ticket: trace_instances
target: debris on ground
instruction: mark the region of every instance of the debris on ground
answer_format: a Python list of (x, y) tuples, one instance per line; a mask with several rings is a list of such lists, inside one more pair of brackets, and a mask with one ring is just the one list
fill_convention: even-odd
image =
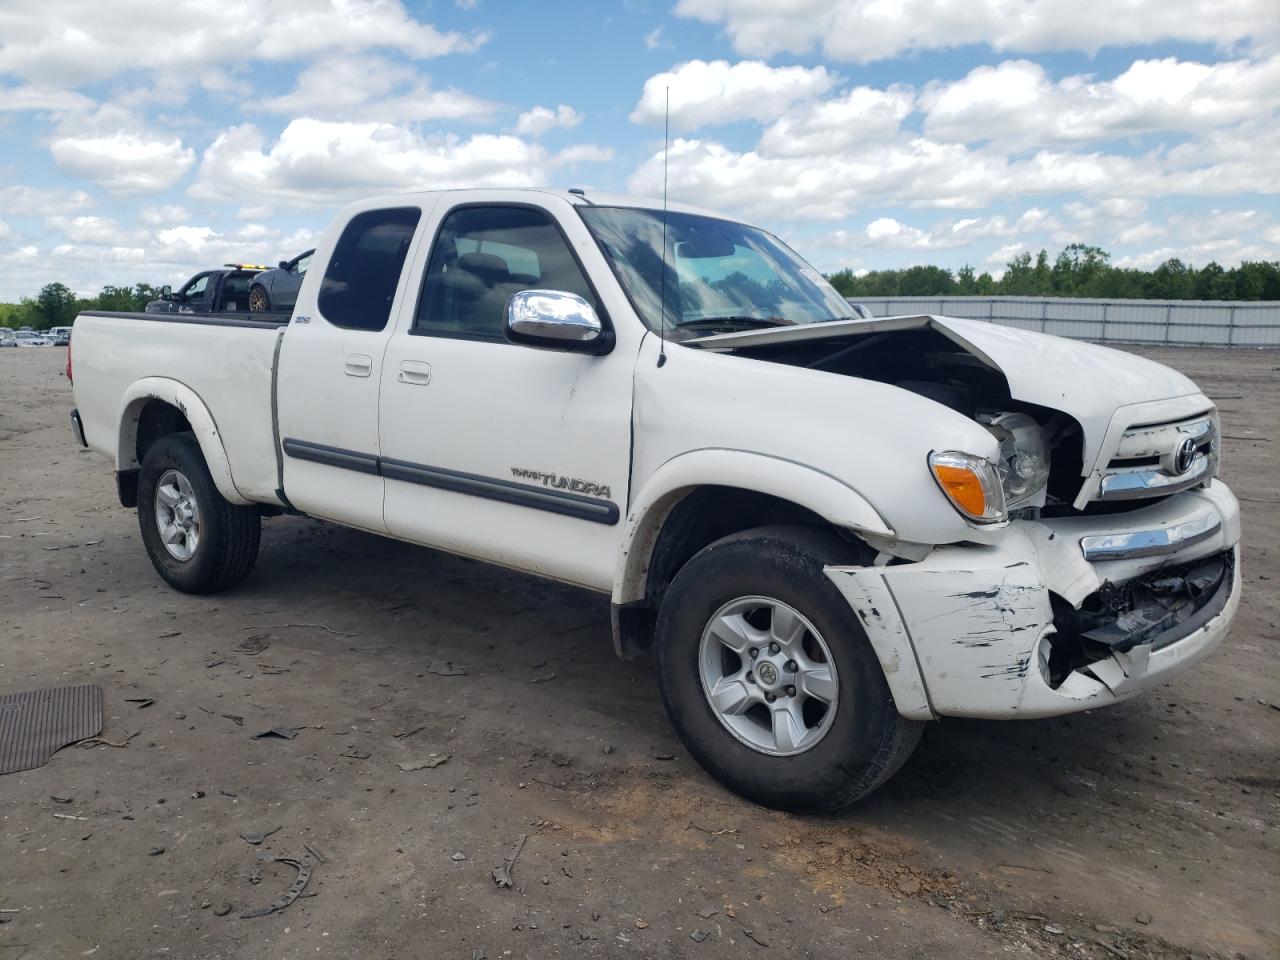
[(556, 678), (556, 672), (548, 672), (548, 673), (532, 678), (530, 682), (536, 684), (547, 682)]
[(14, 773), (44, 766), (58, 749), (96, 737), (103, 728), (102, 689), (99, 685), (82, 685), (21, 692), (0, 696), (0, 774)]
[(123, 748), (127, 747), (130, 741), (139, 735), (140, 731), (136, 731), (126, 736), (122, 741), (115, 741), (97, 736), (82, 740), (77, 743), (77, 746), (83, 748), (91, 748), (98, 745), (104, 745), (116, 748)]
[(467, 675), (468, 669), (466, 665), (445, 660), (432, 659), (429, 663), (426, 669), (428, 673), (440, 676), (458, 676)]
[(236, 648), (237, 651), (252, 655), (256, 655), (260, 654), (270, 647), (271, 639), (271, 634), (253, 634), (245, 638)]
[(229, 713), (222, 713), (221, 717), (230, 720), (238, 726), (243, 726), (244, 721), (244, 717), (242, 716)]
[(142, 709), (151, 706), (155, 702), (154, 698), (126, 698), (125, 703), (133, 703), (138, 705), (138, 709)]
[(240, 919), (251, 919), (266, 916), (283, 910), (290, 906), (301, 895), (311, 877), (312, 867), (306, 860), (286, 857), (275, 857), (272, 862), (284, 863), (293, 866), (298, 872), (296, 879), (289, 889), (275, 901), (268, 906), (245, 911), (240, 914)]
[(424, 769), (433, 768), (440, 766), (450, 759), (450, 754), (434, 755), (422, 760), (402, 762), (398, 762), (397, 765), (402, 772), (412, 772)]
[(297, 735), (297, 730), (292, 728), (277, 726), (254, 735), (251, 739), (278, 739), (293, 740)]
[(162, 846), (154, 846), (149, 852), (149, 856), (155, 857), (164, 854), (166, 851), (166, 847)]
[(279, 825), (260, 832), (241, 832), (240, 837), (253, 846), (259, 845), (265, 841), (265, 839), (281, 829)]
[(226, 916), (233, 910), (232, 905), (228, 902), (224, 902), (214, 909), (214, 915), (220, 917)]
[(505, 859), (502, 865), (494, 868), (491, 872), (492, 879), (499, 888), (511, 888), (513, 884), (512, 871), (528, 839), (528, 834), (521, 834), (511, 856)]
[(426, 725), (421, 725), (407, 730), (403, 729), (397, 730), (393, 736), (399, 739), (404, 739), (412, 736), (426, 729)]
[(361, 750), (354, 748), (349, 748), (338, 755), (341, 757), (359, 760), (365, 760), (371, 758), (371, 751)]
[(699, 928), (691, 932), (690, 937), (692, 939), (696, 942), (701, 943), (710, 938), (712, 932)]

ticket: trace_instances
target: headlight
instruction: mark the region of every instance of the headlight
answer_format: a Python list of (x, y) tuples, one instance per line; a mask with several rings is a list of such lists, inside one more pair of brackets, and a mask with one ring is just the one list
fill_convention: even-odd
[(1050, 466), (1048, 444), (1044, 430), (1026, 413), (1002, 413), (980, 414), (977, 418), (1000, 442), (999, 459), (995, 466), (1004, 492), (1006, 508), (1011, 511), (1028, 507), (1040, 507), (1045, 504)]
[(954, 451), (936, 452), (929, 454), (930, 469), (940, 488), (959, 512), (968, 519), (978, 523), (995, 523), (1007, 519), (1004, 494), (995, 466), (984, 458), (966, 453)]

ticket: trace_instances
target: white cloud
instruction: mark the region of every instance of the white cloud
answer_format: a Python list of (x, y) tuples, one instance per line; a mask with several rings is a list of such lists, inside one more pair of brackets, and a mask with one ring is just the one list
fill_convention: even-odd
[(645, 48), (651, 51), (662, 48), (670, 47), (670, 44), (663, 39), (663, 26), (659, 25), (644, 35)]
[(38, 216), (63, 214), (94, 206), (93, 198), (83, 190), (65, 190), (49, 188), (35, 188), (24, 185), (0, 186), (0, 211), (20, 216)]
[(1041, 208), (1030, 208), (1013, 221), (1002, 215), (945, 220), (926, 228), (904, 223), (893, 217), (880, 217), (872, 220), (862, 231), (836, 230), (819, 241), (826, 247), (843, 250), (870, 249), (893, 249), (919, 251), (937, 251), (965, 247), (981, 239), (1033, 234), (1061, 240), (1061, 223), (1048, 211)]
[(73, 241), (103, 245), (112, 245), (118, 242), (121, 236), (121, 229), (114, 219), (96, 216), (84, 215), (75, 217), (55, 216), (48, 218), (49, 225), (59, 230), (64, 236)]
[(497, 109), (497, 105), (454, 89), (434, 90), (413, 68), (375, 57), (312, 64), (298, 74), (295, 89), (288, 93), (260, 101), (257, 106), (266, 112), (331, 120), (377, 121), (405, 123), (419, 121), (487, 118)]
[(190, 219), (191, 215), (187, 209), (178, 204), (165, 204), (165, 205), (145, 207), (140, 213), (139, 218), (142, 223), (149, 226), (156, 226), (174, 224)]
[(6, 238), (11, 234), (11, 230), (7, 223), (0, 219), (0, 239)]
[(723, 26), (738, 54), (768, 57), (782, 52), (805, 53), (819, 47), (829, 58), (866, 63), (891, 58), (907, 52), (944, 49), (982, 43), (1000, 51), (1034, 52), (1064, 50), (1097, 51), (1103, 47), (1177, 40), (1212, 44), (1225, 48), (1249, 39), (1266, 45), (1280, 39), (1280, 17), (1276, 13), (1275, 0), (1137, 0), (1119, 4), (1109, 0), (1028, 0), (1014, 5), (1007, 0), (709, 0), (678, 0), (676, 14)]
[(0, 87), (0, 112), (35, 111), (59, 112), (91, 109), (94, 105), (94, 101), (83, 95), (72, 91), (53, 89), (44, 89), (26, 84), (8, 87)]
[(831, 99), (814, 101), (794, 107), (765, 130), (760, 142), (761, 149), (775, 156), (798, 156), (831, 154), (857, 150), (863, 145), (898, 136), (902, 121), (912, 112), (915, 96), (909, 87), (896, 85), (884, 90), (859, 86)]
[(1280, 108), (1280, 55), (1260, 62), (1234, 61), (1211, 64), (1179, 61), (1175, 58), (1137, 61), (1112, 81), (1099, 81), (1087, 76), (1069, 76), (1055, 84), (1041, 65), (1025, 59), (978, 67), (957, 82), (930, 84), (921, 97), (926, 113), (923, 130), (932, 138), (957, 141), (1002, 140), (1032, 144), (1093, 141), (1166, 130), (1193, 131), (1230, 125)]
[(531, 186), (545, 180), (549, 157), (541, 147), (510, 135), (479, 134), (463, 139), (453, 134), (427, 138), (405, 127), (382, 123), (337, 123), (302, 118), (291, 121), (273, 144), (251, 123), (235, 127), (218, 136), (204, 154), (192, 195), (201, 199), (232, 200), (243, 203), (281, 202), (297, 206), (330, 205), (378, 192), (484, 186)]
[(37, 3), (9, 4), (0, 17), (0, 74), (9, 73), (51, 88), (68, 88), (142, 69), (164, 76), (197, 77), (211, 66), (244, 63), (252, 60), (297, 61), (323, 54), (349, 54), (368, 49), (389, 49), (417, 59), (473, 50), (486, 38), (442, 31), (409, 15), (400, 0), (223, 0), (214, 11), (204, 0), (130, 0), (126, 5), (69, 0), (41, 0)]
[(190, 168), (195, 160), (194, 151), (184, 146), (180, 139), (142, 133), (120, 132), (108, 135), (65, 136), (54, 139), (49, 148), (55, 163), (64, 171), (91, 179), (115, 193), (154, 192), (172, 187)]
[(614, 149), (594, 144), (577, 144), (565, 148), (555, 155), (553, 162), (558, 165), (568, 165), (584, 163), (606, 163), (612, 161), (614, 157)]
[(669, 71), (652, 76), (645, 83), (640, 100), (630, 117), (636, 123), (663, 123), (669, 91), (671, 127), (680, 130), (750, 120), (768, 122), (780, 116), (794, 103), (823, 94), (835, 84), (837, 78), (822, 67), (772, 67), (760, 61), (742, 61), (732, 64), (722, 60), (712, 61), (690, 60)]
[(517, 135), (539, 137), (555, 127), (569, 129), (582, 122), (583, 116), (568, 105), (560, 104), (555, 110), (539, 105), (519, 115), (515, 129)]

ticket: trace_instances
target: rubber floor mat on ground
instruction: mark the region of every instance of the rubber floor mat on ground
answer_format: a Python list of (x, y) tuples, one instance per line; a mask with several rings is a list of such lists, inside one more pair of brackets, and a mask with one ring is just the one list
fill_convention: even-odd
[(101, 687), (94, 684), (32, 691), (0, 696), (0, 775), (31, 769), (44, 765), (58, 749), (101, 733), (103, 721), (103, 699)]

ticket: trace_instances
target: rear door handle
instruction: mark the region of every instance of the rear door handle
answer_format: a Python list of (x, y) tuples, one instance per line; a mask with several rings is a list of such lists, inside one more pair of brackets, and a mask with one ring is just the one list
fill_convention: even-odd
[(431, 368), (428, 363), (419, 361), (402, 361), (399, 368), (398, 380), (403, 383), (417, 385), (428, 385), (431, 378)]
[(366, 355), (351, 354), (346, 356), (344, 362), (344, 373), (349, 376), (356, 377), (370, 377), (372, 369), (372, 358)]

